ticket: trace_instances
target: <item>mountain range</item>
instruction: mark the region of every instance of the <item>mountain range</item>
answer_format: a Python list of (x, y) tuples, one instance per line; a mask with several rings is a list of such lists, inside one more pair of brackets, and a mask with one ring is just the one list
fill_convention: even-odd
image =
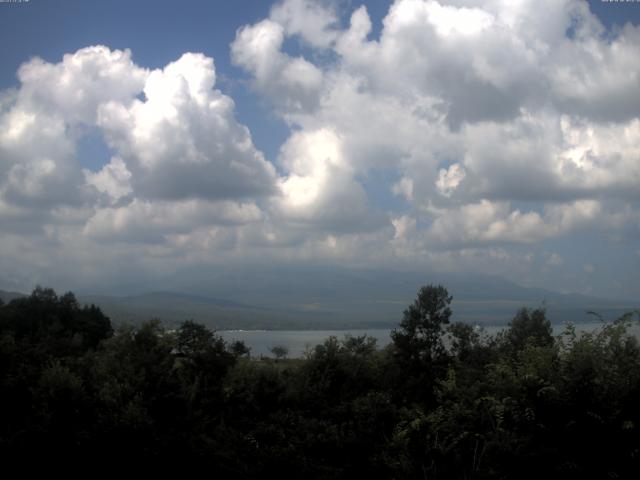
[[(453, 320), (486, 325), (502, 325), (507, 323), (520, 307), (545, 307), (552, 323), (594, 321), (597, 317), (587, 312), (593, 311), (607, 319), (614, 319), (626, 312), (638, 309), (639, 302), (604, 299), (580, 294), (566, 294), (538, 288), (528, 288), (496, 276), (443, 273), (400, 272), (391, 270), (343, 269), (332, 267), (285, 267), (276, 269), (251, 267), (227, 269), (221, 268), (190, 276), (192, 282), (171, 283), (171, 289), (108, 295), (80, 291), (76, 294), (81, 303), (98, 305), (115, 323), (124, 322), (136, 323), (156, 317), (171, 326), (189, 318), (217, 329), (296, 329), (387, 328), (397, 325), (402, 318), (403, 311), (415, 298), (420, 286), (428, 284), (443, 284), (454, 298), (452, 304)], [(22, 294), (0, 291), (0, 298), (6, 302)]]

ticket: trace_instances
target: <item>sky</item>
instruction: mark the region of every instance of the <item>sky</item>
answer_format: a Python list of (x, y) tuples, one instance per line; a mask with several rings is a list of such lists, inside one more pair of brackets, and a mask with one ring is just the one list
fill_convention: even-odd
[(395, 0), (302, 0), (210, 2), (34, 0), (0, 4), (0, 259), (1, 289), (29, 291), (35, 284), (97, 292), (117, 283), (188, 277), (190, 272), (236, 265), (312, 265), (403, 270), (490, 273), (525, 285), (615, 298), (638, 299), (640, 287), (640, 2), (557, 0)]

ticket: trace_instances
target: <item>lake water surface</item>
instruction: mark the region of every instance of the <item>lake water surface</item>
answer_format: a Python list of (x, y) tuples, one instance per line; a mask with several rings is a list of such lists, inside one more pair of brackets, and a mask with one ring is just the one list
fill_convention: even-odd
[[(351, 330), (231, 330), (217, 332), (226, 340), (242, 340), (251, 350), (251, 355), (255, 357), (264, 356), (272, 356), (270, 349), (275, 346), (285, 346), (289, 351), (288, 357), (302, 357), (306, 349), (311, 349), (316, 345), (323, 343), (329, 336), (335, 336), (340, 340), (344, 339), (345, 335), (359, 336), (366, 335), (376, 338), (378, 347), (382, 348), (390, 343), (390, 335), (391, 329), (353, 329)], [(601, 323), (576, 323), (576, 332), (584, 332), (591, 331), (603, 325)], [(488, 335), (493, 335), (506, 327), (503, 326), (486, 326), (481, 329)], [(553, 325), (553, 335), (559, 335), (566, 329), (564, 324)], [(640, 331), (635, 325), (633, 330), (637, 336)]]

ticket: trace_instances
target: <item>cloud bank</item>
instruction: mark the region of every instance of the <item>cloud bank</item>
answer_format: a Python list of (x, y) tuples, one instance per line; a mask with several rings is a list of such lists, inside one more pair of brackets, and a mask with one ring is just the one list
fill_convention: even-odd
[[(630, 252), (640, 236), (640, 28), (630, 25), (608, 32), (583, 1), (467, 1), (395, 0), (375, 35), (366, 5), (347, 12), (339, 2), (285, 0), (274, 4), (267, 19), (239, 27), (229, 49), (232, 62), (246, 73), (250, 86), (292, 129), (277, 158), (267, 159), (253, 143), (250, 128), (236, 120), (234, 100), (217, 88), (214, 60), (202, 53), (187, 53), (158, 70), (135, 64), (132, 53), (95, 45), (70, 53), (53, 65), (35, 57), (18, 69), (19, 86), (0, 96), (0, 237), (5, 248), (0, 264), (8, 272), (61, 272), (65, 261), (82, 258), (89, 279), (105, 261), (146, 272), (241, 259), (305, 261), (486, 270), (521, 277), (525, 264), (529, 282), (541, 283), (552, 270), (560, 288), (570, 288), (572, 260), (576, 270), (594, 261), (565, 254), (566, 244), (587, 239), (593, 253), (617, 248)], [(100, 133), (111, 153), (111, 160), (92, 170), (79, 154), (79, 142), (91, 131)], [(20, 247), (43, 255), (17, 254)]]

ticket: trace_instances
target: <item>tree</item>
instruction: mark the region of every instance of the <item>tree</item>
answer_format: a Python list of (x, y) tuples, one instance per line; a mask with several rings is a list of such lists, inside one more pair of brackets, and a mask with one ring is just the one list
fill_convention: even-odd
[[(227, 345), (223, 338), (201, 324), (191, 321), (186, 321), (181, 324), (176, 333), (176, 346), (175, 353), (178, 358), (176, 371), (182, 383), (183, 393), (187, 401), (190, 418), (196, 423), (206, 418), (213, 419), (208, 413), (216, 411), (222, 400), (222, 385), (224, 378), (228, 371), (236, 362), (236, 357), (227, 349)], [(200, 427), (207, 428), (203, 422)]]
[(229, 349), (232, 354), (237, 357), (250, 356), (250, 348), (242, 341), (236, 340), (229, 345)]
[(392, 331), (391, 336), (397, 353), (408, 361), (429, 362), (443, 355), (445, 351), (441, 338), (444, 325), (448, 324), (452, 312), (449, 306), (453, 298), (443, 286), (428, 285), (421, 288), (415, 301), (404, 312), (404, 317), (400, 324), (400, 328)]
[(480, 335), (477, 333), (472, 325), (460, 322), (453, 322), (447, 329), (450, 339), (450, 348), (455, 357), (461, 360), (466, 360), (480, 343)]
[(221, 339), (217, 338), (214, 333), (201, 324), (189, 320), (183, 322), (177, 330), (176, 346), (179, 353), (189, 358), (192, 358), (207, 354), (212, 350), (224, 350), (224, 344), (220, 344)]
[(415, 301), (404, 312), (404, 316), (399, 329), (393, 330), (391, 334), (392, 341), (393, 363), (395, 370), (393, 381), (395, 394), (405, 401), (410, 402), (418, 401), (424, 404), (433, 404), (435, 399), (434, 390), (438, 379), (446, 374), (447, 353), (442, 340), (445, 325), (449, 323), (451, 312), (450, 305), (452, 298), (444, 287), (429, 285), (421, 288)]
[(270, 348), (271, 353), (276, 357), (277, 360), (286, 358), (289, 353), (289, 349), (285, 346), (279, 345), (277, 345)]
[(506, 339), (511, 347), (517, 350), (521, 350), (525, 345), (529, 344), (538, 347), (543, 347), (553, 345), (552, 327), (550, 322), (546, 317), (546, 310), (542, 308), (531, 310), (527, 308), (522, 308), (517, 313), (510, 323), (506, 335)]

